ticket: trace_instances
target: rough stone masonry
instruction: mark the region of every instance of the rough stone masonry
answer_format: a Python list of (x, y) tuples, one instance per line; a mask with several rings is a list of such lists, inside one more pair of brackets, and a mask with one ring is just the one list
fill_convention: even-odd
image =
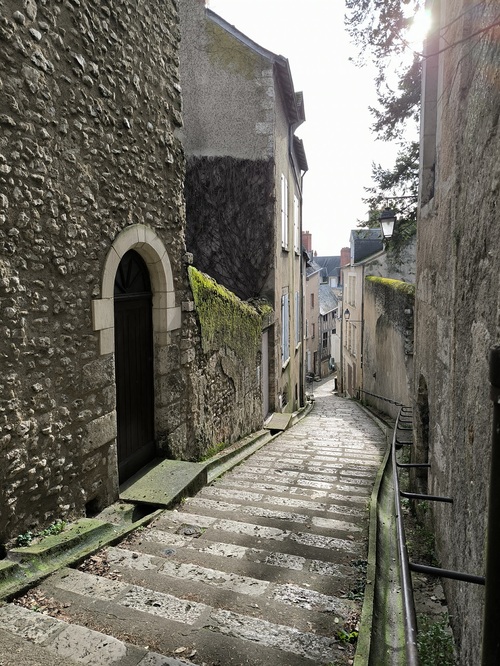
[(185, 368), (193, 360), (189, 340), (181, 341), (178, 311), (187, 294), (184, 268), (183, 197), (184, 161), (176, 130), (182, 124), (177, 52), (179, 33), (175, 0), (136, 1), (92, 0), (0, 0), (0, 397), (0, 542), (37, 525), (44, 525), (61, 516), (81, 515), (88, 506), (101, 507), (117, 496), (114, 355), (102, 353), (90, 303), (102, 299), (103, 269), (123, 230), (138, 229), (145, 249), (152, 238), (155, 246), (166, 248), (171, 269), (170, 308), (177, 318), (166, 331), (155, 329), (156, 434), (160, 448), (174, 438), (181, 450), (188, 436), (179, 406), (184, 392), (181, 346)]

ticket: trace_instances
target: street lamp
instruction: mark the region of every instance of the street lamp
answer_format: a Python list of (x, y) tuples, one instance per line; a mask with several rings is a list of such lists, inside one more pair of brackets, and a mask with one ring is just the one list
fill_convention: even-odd
[(383, 236), (385, 241), (389, 240), (392, 237), (395, 223), (396, 221), (396, 215), (394, 211), (388, 208), (385, 208), (380, 215), (379, 220)]
[(346, 308), (344, 312), (344, 319), (347, 321), (349, 321), (350, 317), (350, 313), (349, 309)]

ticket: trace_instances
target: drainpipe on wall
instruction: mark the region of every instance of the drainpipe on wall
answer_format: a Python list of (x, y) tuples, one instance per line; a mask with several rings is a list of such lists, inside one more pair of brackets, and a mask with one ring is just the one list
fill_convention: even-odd
[(498, 555), (500, 551), (500, 532), (498, 528), (500, 520), (500, 493), (497, 486), (500, 475), (500, 344), (490, 349), (490, 363), (489, 372), (493, 405), (492, 446), (490, 472), (490, 478), (486, 543), (485, 598), (483, 624), (482, 666), (497, 666), (500, 662), (500, 568), (498, 564)]
[(361, 312), (361, 325), (360, 348), (360, 377), (358, 383), (360, 391), (359, 392), (359, 398), (361, 401), (362, 397), (364, 368), (363, 370), (364, 362), (364, 328), (365, 324), (364, 317), (365, 284), (365, 266), (363, 263), (362, 268), (362, 289)]

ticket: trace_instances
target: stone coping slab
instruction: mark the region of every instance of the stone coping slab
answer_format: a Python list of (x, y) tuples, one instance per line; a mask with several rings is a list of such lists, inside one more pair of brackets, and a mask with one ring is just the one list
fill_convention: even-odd
[(206, 475), (205, 466), (200, 463), (194, 463), (178, 460), (165, 459), (160, 461), (155, 461), (139, 472), (120, 487), (120, 499), (124, 501), (158, 506), (166, 508), (181, 500), (185, 495), (193, 494), (206, 484)]

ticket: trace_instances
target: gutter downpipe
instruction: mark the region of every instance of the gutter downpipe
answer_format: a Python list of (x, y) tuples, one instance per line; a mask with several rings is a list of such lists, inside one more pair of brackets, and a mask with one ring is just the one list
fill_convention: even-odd
[(500, 518), (500, 493), (497, 486), (500, 475), (500, 344), (491, 348), (490, 353), (489, 378), (491, 385), (491, 398), (493, 402), (492, 446), (491, 456), (487, 530), (486, 539), (486, 574), (485, 599), (483, 621), (482, 666), (497, 666), (500, 662), (500, 569), (498, 565), (498, 555), (500, 548), (500, 533), (498, 529)]
[(365, 324), (364, 320), (365, 290), (365, 264), (363, 264), (362, 269), (362, 288), (361, 311), (361, 322), (360, 351), (360, 377), (358, 381), (358, 385), (360, 389), (359, 394), (359, 399), (361, 402), (361, 395), (364, 385), (364, 332)]

